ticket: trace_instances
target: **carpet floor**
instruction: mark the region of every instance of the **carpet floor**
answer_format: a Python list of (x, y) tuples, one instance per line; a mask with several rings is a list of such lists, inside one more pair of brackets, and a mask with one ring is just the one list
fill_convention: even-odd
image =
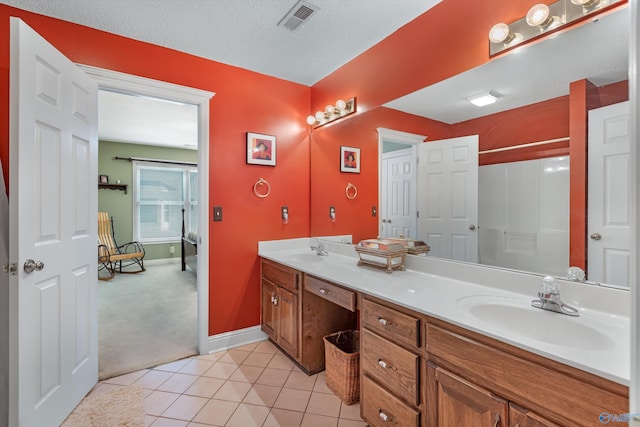
[(197, 301), (196, 284), (196, 276), (189, 270), (182, 272), (179, 264), (150, 262), (145, 264), (147, 271), (137, 274), (117, 274), (112, 281), (98, 281), (99, 376), (100, 380), (191, 356), (196, 354)]
[(86, 396), (63, 423), (61, 427), (144, 427), (145, 423), (145, 403), (144, 401), (145, 393), (142, 387), (138, 386), (109, 391), (101, 394), (93, 394)]

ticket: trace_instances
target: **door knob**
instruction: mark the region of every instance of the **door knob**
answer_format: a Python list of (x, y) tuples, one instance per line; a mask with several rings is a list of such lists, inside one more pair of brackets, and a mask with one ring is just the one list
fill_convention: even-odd
[(594, 233), (592, 234), (591, 234), (590, 238), (594, 240), (599, 240), (603, 237), (598, 233)]
[(472, 224), (472, 225), (469, 226), (469, 229), (472, 231), (476, 230), (476, 226)]
[(23, 270), (24, 268), (25, 273), (29, 274), (33, 272), (34, 270), (36, 271), (40, 271), (44, 268), (44, 264), (40, 261), (35, 261), (32, 259), (27, 259), (24, 264)]
[(386, 219), (382, 219), (382, 223), (386, 223), (387, 222)]

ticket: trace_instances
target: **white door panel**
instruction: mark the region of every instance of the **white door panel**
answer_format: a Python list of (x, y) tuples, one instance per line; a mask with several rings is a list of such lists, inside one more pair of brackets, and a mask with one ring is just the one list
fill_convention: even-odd
[[(10, 353), (11, 379), (10, 425), (47, 426), (60, 424), (97, 381), (97, 308), (96, 304), (97, 264), (97, 84), (19, 19), (11, 18), (11, 142), (10, 259), (18, 264), (17, 274), (10, 279), (12, 307), (10, 315), (13, 338)], [(26, 273), (22, 267), (29, 258), (44, 263), (44, 269)]]
[(418, 222), (418, 233), (431, 247), (430, 255), (433, 256), (472, 262), (477, 262), (478, 252), (478, 237), (477, 233), (478, 215), (478, 135), (430, 142), (418, 145), (418, 191), (420, 195), (418, 210), (420, 214)]
[(416, 227), (416, 180), (415, 161), (412, 148), (383, 154), (381, 165), (382, 174), (381, 187), (381, 237), (397, 237), (403, 235), (414, 239)]
[(615, 285), (628, 286), (632, 265), (631, 241), (634, 198), (631, 189), (630, 121), (628, 101), (590, 111), (589, 117), (588, 238), (588, 279)]

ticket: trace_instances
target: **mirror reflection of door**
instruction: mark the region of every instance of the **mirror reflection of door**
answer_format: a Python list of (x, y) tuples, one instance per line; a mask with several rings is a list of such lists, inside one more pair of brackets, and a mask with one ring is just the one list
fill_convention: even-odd
[(415, 166), (416, 151), (414, 147), (403, 144), (384, 142), (381, 163), (381, 205), (382, 209), (380, 233), (381, 237), (399, 237), (416, 238), (417, 217), (416, 212), (416, 170)]
[(629, 286), (631, 264), (634, 258), (631, 251), (633, 210), (635, 205), (631, 185), (630, 124), (629, 101), (589, 111), (589, 117), (588, 236), (588, 280), (622, 286)]

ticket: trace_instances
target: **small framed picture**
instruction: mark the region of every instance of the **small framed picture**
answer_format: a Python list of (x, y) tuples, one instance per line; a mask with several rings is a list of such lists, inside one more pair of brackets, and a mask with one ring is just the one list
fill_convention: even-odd
[(356, 173), (360, 173), (360, 148), (357, 148), (345, 146), (341, 146), (340, 161), (340, 171), (343, 172)]
[(247, 154), (246, 163), (249, 164), (269, 166), (276, 166), (276, 136), (247, 132), (246, 138)]
[(102, 184), (108, 184), (109, 182), (108, 176), (106, 175), (99, 175), (99, 183)]

